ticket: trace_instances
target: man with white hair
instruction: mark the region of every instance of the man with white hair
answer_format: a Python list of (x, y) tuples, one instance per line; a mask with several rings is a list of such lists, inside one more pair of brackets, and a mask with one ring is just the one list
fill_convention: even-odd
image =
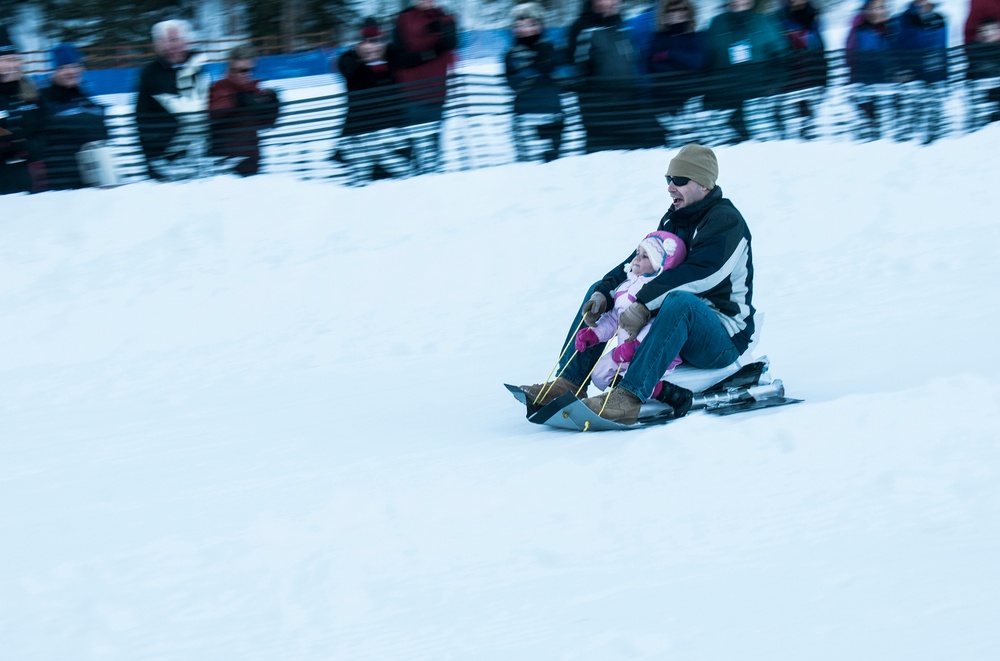
[(193, 33), (189, 22), (181, 20), (167, 20), (155, 24), (152, 29), (153, 44), (157, 58), (145, 66), (140, 75), (139, 89), (136, 102), (136, 118), (140, 142), (151, 178), (168, 181), (188, 178), (197, 174), (201, 156), (206, 152), (207, 113), (209, 78), (202, 70), (205, 60), (205, 56), (191, 52)]

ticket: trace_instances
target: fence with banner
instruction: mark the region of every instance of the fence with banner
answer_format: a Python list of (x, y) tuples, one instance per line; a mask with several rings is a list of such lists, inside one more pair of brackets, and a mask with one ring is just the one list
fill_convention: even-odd
[[(949, 50), (948, 79), (940, 82), (909, 80), (864, 85), (851, 82), (844, 51), (827, 52), (823, 86), (802, 85), (802, 80), (816, 80), (784, 62), (755, 72), (753, 89), (747, 87), (744, 73), (735, 78), (726, 72), (638, 77), (626, 80), (562, 80), (559, 157), (600, 150), (658, 146), (676, 147), (691, 141), (716, 146), (752, 139), (863, 140), (884, 139), (926, 142), (976, 130), (1000, 118), (1000, 77), (967, 77), (966, 50), (958, 48)], [(513, 94), (498, 62), (462, 67), (449, 80), (442, 125), (420, 124), (357, 132), (348, 139), (341, 137), (348, 98), (339, 77), (329, 74), (268, 82), (280, 90), (281, 114), (274, 128), (261, 132), (261, 172), (289, 174), (300, 178), (358, 184), (381, 176), (407, 176), (420, 172), (416, 165), (425, 135), (441, 130), (441, 171), (456, 171), (495, 166), (538, 157), (539, 153), (529, 142), (546, 138), (543, 125), (551, 134), (553, 123), (535, 125), (511, 112)], [(101, 97), (112, 104), (109, 114), (110, 148), (120, 182), (129, 183), (149, 176), (138, 143), (131, 94)], [(207, 144), (207, 117), (198, 117), (192, 123), (204, 122), (204, 131), (192, 134), (206, 143), (191, 173), (205, 177), (232, 170), (232, 160), (212, 156)], [(357, 163), (374, 168), (372, 177), (357, 176)]]

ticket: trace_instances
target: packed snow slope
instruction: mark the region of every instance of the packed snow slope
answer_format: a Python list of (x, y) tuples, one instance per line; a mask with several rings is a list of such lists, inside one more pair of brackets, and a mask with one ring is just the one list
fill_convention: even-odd
[(754, 235), (756, 305), (766, 315), (759, 352), (802, 404), (727, 418), (694, 415), (664, 427), (620, 433), (563, 433), (532, 425), (501, 384), (537, 382), (550, 373), (568, 323), (586, 290), (655, 226), (669, 203), (663, 176), (671, 150), (600, 154), (347, 188), (268, 175), (0, 198), (0, 639), (0, 659), (23, 660), (638, 659), (983, 660), (1000, 649), (1000, 353), (997, 349), (1000, 224), (996, 204), (1000, 127), (922, 148), (907, 144), (749, 144), (719, 149), (721, 187), (748, 219)]

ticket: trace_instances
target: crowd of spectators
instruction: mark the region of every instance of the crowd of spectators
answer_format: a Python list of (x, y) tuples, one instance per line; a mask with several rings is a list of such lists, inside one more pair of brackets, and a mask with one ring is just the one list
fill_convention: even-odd
[[(619, 0), (583, 0), (580, 13), (557, 42), (546, 28), (546, 11), (534, 1), (514, 4), (510, 21), (511, 41), (501, 63), (512, 94), (511, 129), (517, 160), (549, 162), (562, 154), (570, 99), (578, 105), (586, 152), (679, 145), (687, 138), (679, 128), (694, 108), (724, 118), (717, 144), (733, 144), (753, 138), (816, 138), (816, 116), (831, 78), (820, 10), (813, 0), (782, 0), (768, 12), (757, 7), (758, 0), (730, 0), (709, 20), (700, 22), (694, 0), (662, 0), (641, 15), (624, 20)], [(444, 110), (458, 45), (458, 19), (431, 0), (413, 0), (388, 23), (369, 16), (357, 27), (354, 41), (336, 58), (332, 69), (345, 80), (347, 108), (342, 132), (330, 157), (356, 186), (378, 179), (441, 171)], [(244, 45), (229, 52), (224, 77), (211, 84), (204, 56), (192, 49), (193, 31), (185, 20), (167, 20), (152, 27), (155, 58), (141, 70), (134, 116), (148, 176), (169, 182), (223, 170), (247, 177), (261, 171), (260, 132), (274, 126), (283, 104), (274, 90), (262, 88), (254, 76), (255, 53)], [(108, 157), (105, 109), (81, 89), (84, 59), (72, 43), (52, 48), (50, 84), (39, 91), (24, 74), (19, 51), (0, 24), (0, 194), (105, 185), (114, 168)], [(863, 0), (843, 45), (847, 65), (849, 101), (856, 113), (854, 135), (861, 140), (885, 138), (931, 142), (940, 137), (950, 71), (946, 19), (931, 0), (913, 0), (894, 15), (886, 0)], [(964, 28), (969, 129), (1000, 120), (1000, 0), (971, 0)], [(88, 171), (84, 164), (103, 159), (105, 168)]]

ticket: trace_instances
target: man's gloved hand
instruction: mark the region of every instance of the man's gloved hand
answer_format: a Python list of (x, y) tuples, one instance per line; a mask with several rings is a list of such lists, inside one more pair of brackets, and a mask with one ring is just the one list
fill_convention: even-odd
[(600, 340), (594, 330), (590, 328), (584, 328), (577, 333), (574, 347), (577, 352), (581, 352), (599, 343)]
[(595, 291), (583, 306), (582, 310), (584, 322), (589, 326), (595, 326), (599, 317), (607, 310), (607, 299), (604, 294)]
[(619, 317), (619, 323), (622, 329), (626, 330), (630, 340), (635, 340), (639, 332), (649, 319), (651, 314), (647, 307), (638, 301), (630, 305)]
[(640, 343), (636, 340), (630, 340), (632, 341), (627, 341), (614, 348), (612, 352), (612, 357), (615, 362), (620, 364), (630, 362), (633, 358)]

